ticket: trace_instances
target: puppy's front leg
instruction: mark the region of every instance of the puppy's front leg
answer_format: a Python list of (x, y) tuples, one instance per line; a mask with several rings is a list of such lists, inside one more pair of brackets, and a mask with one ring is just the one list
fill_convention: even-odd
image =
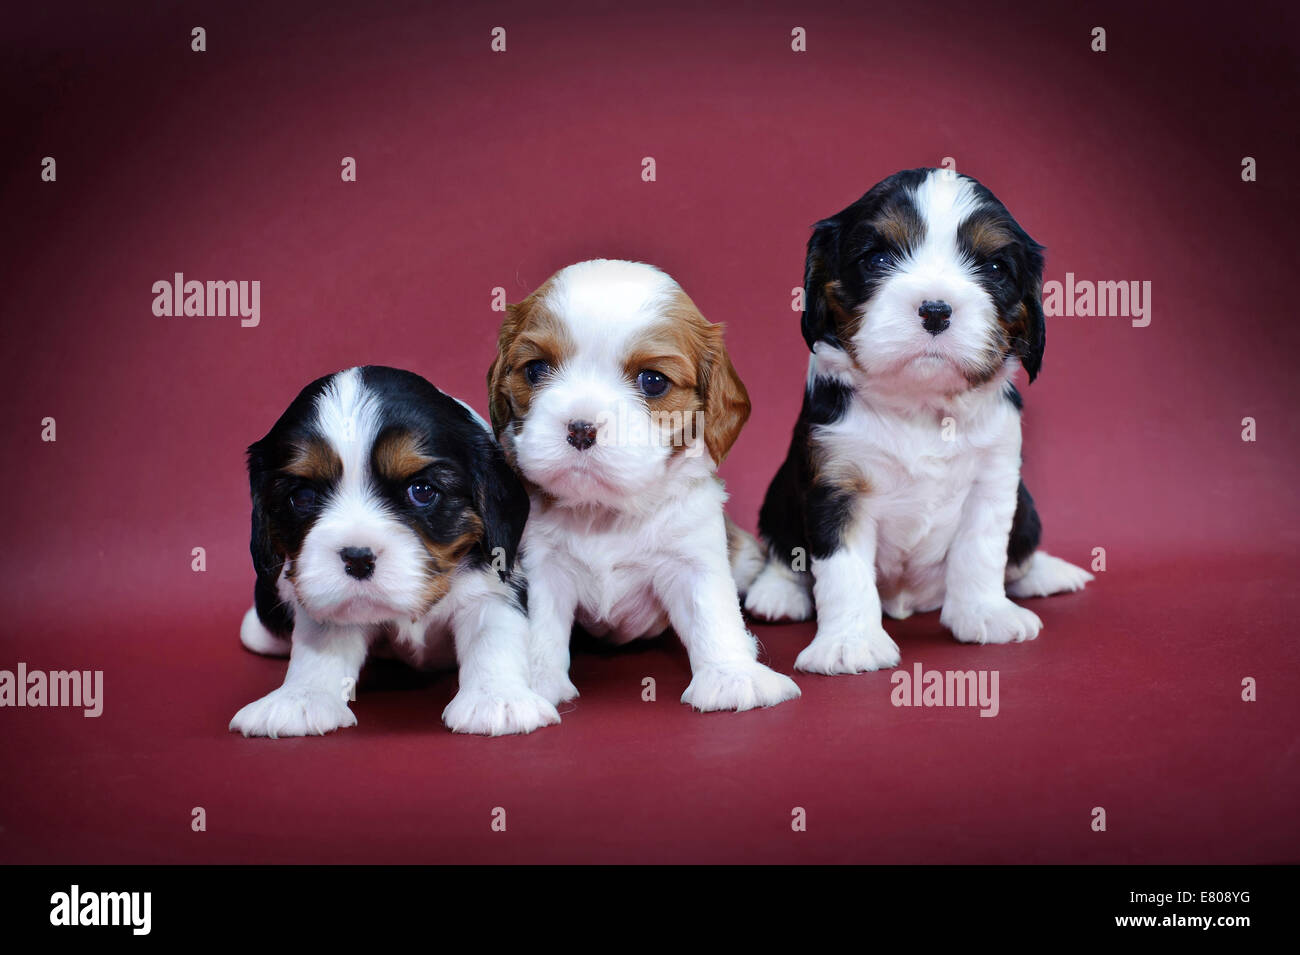
[(894, 667), (900, 662), (900, 650), (883, 628), (881, 603), (876, 585), (876, 524), (869, 516), (860, 514), (850, 521), (836, 547), (825, 557), (813, 557), (811, 562), (818, 627), (814, 640), (798, 656), (794, 667), (808, 672), (831, 675), (854, 673)]
[(459, 691), (443, 712), (444, 723), (455, 732), (496, 736), (529, 732), (561, 721), (554, 705), (530, 688), (528, 658), (529, 623), (524, 611), (506, 594), (489, 594), (469, 605), (454, 617), (454, 634), (459, 670)]
[(1008, 540), (1015, 510), (1019, 477), (1019, 452), (1017, 443), (1014, 453), (1002, 455), (982, 469), (964, 503), (956, 535), (947, 555), (945, 569), (945, 595), (940, 620), (959, 641), (974, 643), (1006, 643), (1035, 639), (1042, 627), (1041, 620), (1033, 612), (1014, 603), (1006, 595), (1005, 586)]
[(296, 615), (288, 669), (282, 687), (243, 708), (232, 719), (229, 729), (247, 736), (285, 737), (324, 734), (340, 728), (356, 725), (356, 718), (347, 704), (367, 654), (368, 638), (363, 627), (324, 625), (310, 619), (299, 609)]
[(734, 582), (725, 559), (725, 547), (719, 539), (719, 558), (701, 565), (693, 561), (681, 561), (666, 569), (654, 583), (672, 624), (687, 650), (693, 677), (680, 700), (700, 711), (739, 710), (770, 706), (798, 697), (801, 691), (791, 679), (757, 662), (756, 639), (745, 629)]
[(580, 694), (569, 678), (570, 656), (570, 641), (578, 602), (572, 583), (558, 567), (560, 562), (552, 559), (550, 553), (536, 547), (524, 550), (521, 560), (528, 579), (528, 615), (530, 630), (528, 653), (531, 687), (554, 706), (575, 698)]

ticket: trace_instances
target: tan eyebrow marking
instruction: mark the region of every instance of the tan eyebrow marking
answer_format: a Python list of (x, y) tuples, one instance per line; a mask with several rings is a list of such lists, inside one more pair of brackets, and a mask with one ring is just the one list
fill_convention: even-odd
[(886, 206), (868, 224), (893, 244), (903, 250), (913, 249), (920, 245), (925, 236), (925, 225), (918, 213), (909, 203), (893, 202)]
[(400, 481), (416, 474), (433, 463), (435, 459), (425, 454), (419, 438), (408, 430), (398, 429), (384, 432), (377, 441), (372, 451), (372, 458), (376, 471), (380, 476), (395, 481)]
[(284, 472), (313, 482), (324, 484), (336, 482), (342, 477), (343, 465), (339, 455), (327, 441), (319, 438), (310, 438), (304, 442), (293, 445), (294, 454), (283, 469)]
[(1014, 238), (1001, 224), (985, 216), (973, 216), (962, 223), (959, 233), (965, 245), (977, 256), (988, 256), (1013, 243)]

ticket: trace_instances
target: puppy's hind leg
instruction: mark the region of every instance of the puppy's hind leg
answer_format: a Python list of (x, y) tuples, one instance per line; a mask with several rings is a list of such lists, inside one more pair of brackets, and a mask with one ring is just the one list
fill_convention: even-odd
[(755, 618), (771, 622), (809, 620), (813, 614), (813, 576), (809, 565), (810, 547), (806, 536), (808, 491), (807, 428), (802, 416), (808, 412), (811, 395), (805, 395), (805, 406), (795, 430), (787, 456), (769, 486), (760, 509), (758, 527), (765, 553), (765, 563), (742, 597), (743, 608)]
[(730, 518), (724, 515), (729, 559), (731, 573), (739, 595), (743, 599), (749, 588), (764, 566), (764, 552), (754, 537), (734, 523)]
[(770, 622), (781, 621), (802, 621), (812, 618), (811, 574), (793, 570), (778, 557), (771, 555), (746, 592), (744, 603), (746, 611), (756, 618)]
[(1024, 562), (1016, 567), (1007, 567), (1006, 593), (1011, 597), (1024, 598), (1041, 597), (1059, 593), (1081, 590), (1089, 582), (1095, 579), (1090, 572), (1038, 549)]
[(250, 607), (243, 619), (240, 629), (240, 641), (245, 648), (255, 653), (267, 656), (284, 658), (290, 656), (291, 643), (290, 639), (273, 634), (261, 621), (255, 607)]
[(1031, 496), (1021, 479), (1018, 487), (1016, 504), (1008, 546), (1008, 556), (1005, 578), (1006, 594), (1011, 597), (1029, 598), (1079, 590), (1095, 577), (1089, 572), (1038, 549), (1042, 531), (1041, 522)]

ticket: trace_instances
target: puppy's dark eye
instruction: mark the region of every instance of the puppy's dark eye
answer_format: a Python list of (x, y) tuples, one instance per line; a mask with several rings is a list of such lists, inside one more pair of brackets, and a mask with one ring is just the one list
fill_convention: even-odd
[(289, 503), (294, 512), (300, 516), (311, 513), (315, 509), (318, 499), (317, 491), (310, 487), (303, 486), (294, 489), (289, 496)]
[(652, 398), (659, 397), (666, 393), (670, 385), (669, 379), (664, 375), (656, 371), (647, 369), (640, 371), (637, 377), (637, 385), (644, 395)]
[(524, 367), (525, 376), (531, 386), (536, 386), (551, 370), (550, 366), (546, 361), (538, 359), (528, 362)]
[(875, 252), (868, 259), (868, 263), (871, 268), (883, 270), (892, 267), (894, 263), (894, 257), (892, 253), (888, 252)]
[(429, 482), (418, 481), (411, 484), (407, 489), (407, 494), (410, 501), (418, 507), (425, 508), (435, 503), (439, 495), (437, 489)]

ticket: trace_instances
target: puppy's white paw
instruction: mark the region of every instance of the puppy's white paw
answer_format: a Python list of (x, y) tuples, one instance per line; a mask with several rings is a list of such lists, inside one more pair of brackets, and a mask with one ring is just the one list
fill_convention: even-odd
[(357, 719), (338, 692), (330, 692), (316, 688), (283, 686), (268, 695), (243, 707), (232, 719), (228, 729), (242, 733), (245, 737), (260, 736), (272, 738), (323, 735), (337, 729), (356, 725)]
[(537, 667), (530, 672), (530, 685), (533, 691), (555, 706), (579, 697), (579, 692), (569, 678), (565, 670), (558, 668), (547, 668)]
[(828, 675), (859, 673), (897, 666), (901, 659), (900, 649), (879, 623), (859, 625), (855, 628), (831, 630), (820, 628), (812, 642), (797, 656), (795, 668), (807, 672)]
[(1081, 590), (1089, 582), (1095, 579), (1091, 573), (1066, 561), (1041, 551), (1036, 551), (1031, 557), (1029, 565), (1021, 576), (1007, 583), (1006, 590), (1009, 596), (1024, 598), (1038, 597)]
[(998, 644), (1031, 640), (1037, 637), (1042, 627), (1042, 622), (1036, 614), (1026, 608), (1019, 606), (1006, 597), (970, 605), (958, 605), (944, 604), (939, 622), (951, 630), (958, 641), (969, 643), (991, 643)]
[(751, 584), (745, 596), (745, 610), (755, 617), (769, 621), (802, 621), (810, 618), (813, 611), (813, 601), (808, 587), (800, 576), (773, 561), (769, 563)]
[(443, 711), (442, 720), (452, 732), (492, 736), (529, 733), (539, 728), (561, 722), (559, 714), (551, 703), (524, 685), (512, 686), (463, 687)]
[(772, 706), (800, 696), (800, 689), (790, 678), (778, 673), (755, 661), (736, 661), (732, 663), (705, 666), (694, 672), (690, 683), (681, 697), (681, 701), (702, 712), (725, 710), (741, 711), (759, 707)]

